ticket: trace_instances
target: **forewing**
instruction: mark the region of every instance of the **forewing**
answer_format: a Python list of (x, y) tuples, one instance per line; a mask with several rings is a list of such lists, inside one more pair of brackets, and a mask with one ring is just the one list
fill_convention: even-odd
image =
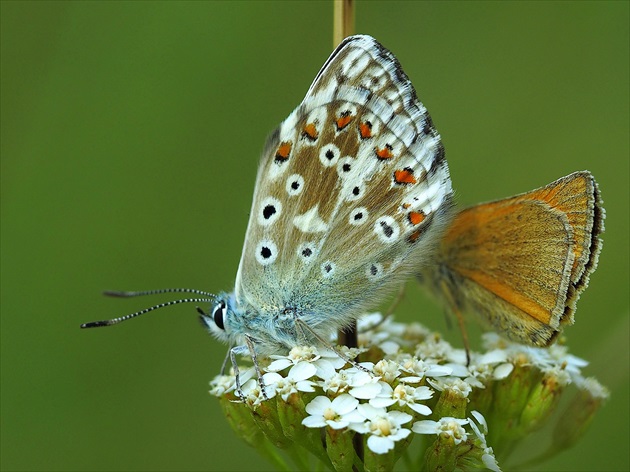
[(323, 319), (348, 318), (410, 272), (429, 256), (432, 238), (446, 221), (452, 190), (441, 141), (424, 106), (418, 101), (411, 83), (392, 54), (369, 36), (355, 36), (346, 39), (333, 53), (315, 79), (302, 103), (269, 138), (260, 165), (249, 224), (236, 286), (236, 296), (262, 312), (285, 307), (295, 309), (313, 325)]

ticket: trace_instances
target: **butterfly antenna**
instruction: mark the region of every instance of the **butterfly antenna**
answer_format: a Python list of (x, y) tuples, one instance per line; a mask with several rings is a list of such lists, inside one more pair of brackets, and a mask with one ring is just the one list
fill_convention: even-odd
[(166, 288), (168, 289), (163, 289), (143, 291), (113, 291), (107, 290), (103, 292), (104, 295), (114, 297), (127, 298), (141, 296), (153, 295), (167, 293), (191, 293), (207, 297), (215, 297), (216, 295), (211, 293), (199, 290), (194, 289), (182, 288)]
[(214, 300), (215, 295), (208, 292), (193, 289), (175, 288), (173, 289), (165, 289), (145, 291), (105, 291), (104, 294), (108, 296), (129, 298), (128, 297), (151, 295), (176, 292), (192, 293), (205, 296), (202, 298), (189, 298), (176, 300), (162, 303), (139, 311), (131, 314), (109, 320), (95, 321), (81, 324), (81, 328), (90, 328), (108, 326), (117, 324), (158, 309), (173, 305), (184, 303), (208, 303)]

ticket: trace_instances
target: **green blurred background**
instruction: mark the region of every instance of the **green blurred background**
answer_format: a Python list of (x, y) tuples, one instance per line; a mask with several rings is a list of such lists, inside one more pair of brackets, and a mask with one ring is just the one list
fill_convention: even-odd
[[(2, 439), (2, 470), (263, 470), (268, 467), (230, 431), (216, 400), (208, 395), (208, 381), (218, 372), (226, 350), (200, 329), (193, 306), (180, 306), (111, 329), (80, 331), (79, 323), (122, 315), (160, 300), (118, 300), (101, 298), (100, 290), (190, 287), (213, 291), (231, 289), (239, 260), (259, 154), (267, 134), (298, 104), (332, 48), (332, 4), (328, 2), (1, 2), (2, 325)], [(373, 35), (397, 55), (442, 134), (460, 203), (469, 204), (533, 189), (578, 169), (590, 169), (598, 179), (607, 211), (605, 242), (600, 265), (580, 303), (575, 326), (567, 330), (572, 352), (592, 362), (586, 371), (611, 388), (612, 397), (578, 447), (547, 463), (540, 470), (629, 470), (628, 447), (629, 99), (628, 2), (488, 3), (358, 2), (356, 17), (357, 31)], [(419, 317), (432, 328), (444, 330), (443, 311), (413, 285), (397, 314), (403, 321)], [(458, 331), (447, 334), (459, 344)]]

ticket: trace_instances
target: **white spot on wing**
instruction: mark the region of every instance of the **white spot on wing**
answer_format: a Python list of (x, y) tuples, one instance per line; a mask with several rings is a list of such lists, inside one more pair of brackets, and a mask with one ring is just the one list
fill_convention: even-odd
[(297, 250), (297, 255), (302, 261), (306, 263), (310, 263), (316, 256), (318, 251), (316, 245), (310, 242), (307, 242), (300, 245)]
[(272, 264), (276, 259), (278, 255), (278, 250), (276, 245), (273, 241), (265, 239), (258, 243), (255, 250), (256, 251), (255, 255), (256, 259), (260, 264), (264, 266)]
[(400, 235), (400, 229), (398, 224), (392, 217), (388, 216), (383, 216), (376, 221), (374, 225), (374, 231), (383, 242), (390, 243), (397, 241)]
[(353, 117), (356, 116), (357, 112), (356, 106), (353, 105), (348, 103), (343, 104), (337, 108), (336, 112), (336, 116), (337, 120), (339, 117), (344, 116), (348, 115)]
[(288, 177), (285, 188), (289, 196), (293, 196), (298, 195), (302, 192), (304, 184), (304, 179), (301, 175), (297, 174), (293, 174)]
[(328, 225), (322, 220), (318, 214), (318, 204), (317, 204), (303, 214), (295, 217), (293, 221), (294, 225), (303, 232), (308, 233), (319, 232), (323, 232), (328, 229)]
[(326, 167), (330, 167), (334, 166), (337, 162), (339, 158), (340, 152), (339, 148), (335, 144), (330, 143), (322, 147), (319, 154), (319, 158), (321, 163)]
[(354, 165), (357, 163), (355, 159), (349, 156), (339, 159), (337, 166), (337, 171), (341, 179), (348, 177), (353, 170)]
[(364, 207), (359, 207), (352, 210), (349, 216), (349, 224), (354, 225), (359, 225), (364, 224), (367, 220), (369, 215), (368, 210)]
[(273, 197), (266, 197), (261, 203), (258, 212), (258, 221), (260, 225), (267, 226), (271, 224), (281, 215), (282, 211), (282, 206), (281, 202), (277, 199)]
[(285, 141), (292, 140), (295, 135), (295, 131), (297, 127), (299, 116), (297, 108), (281, 123), (279, 136), (280, 138), (280, 142)]
[(343, 186), (343, 191), (346, 197), (346, 200), (351, 201), (355, 201), (359, 199), (364, 195), (365, 191), (365, 184), (362, 182), (347, 182), (347, 184)]
[(382, 89), (385, 85), (387, 81), (387, 76), (385, 70), (381, 68), (377, 67), (371, 67), (364, 72), (365, 76), (361, 83), (362, 86), (374, 92), (377, 92)]
[(349, 103), (353, 103), (361, 106), (365, 106), (368, 102), (370, 95), (370, 91), (366, 89), (362, 89), (354, 87), (350, 87), (346, 85), (340, 85), (337, 91), (337, 98), (345, 101)]
[(366, 276), (369, 280), (374, 281), (382, 277), (383, 273), (383, 268), (382, 264), (378, 263), (370, 263), (366, 268)]
[(327, 262), (322, 263), (320, 267), (322, 275), (325, 277), (323, 278), (328, 278), (332, 277), (335, 272), (336, 268), (336, 266), (333, 262), (329, 261), (325, 261)]
[(356, 61), (362, 58), (369, 61), (369, 57), (365, 57), (363, 50), (356, 48), (358, 49), (349, 50), (346, 56), (341, 64), (338, 64), (341, 68), (340, 72), (345, 75), (351, 78), (357, 76), (357, 71), (361, 70), (356, 68)]

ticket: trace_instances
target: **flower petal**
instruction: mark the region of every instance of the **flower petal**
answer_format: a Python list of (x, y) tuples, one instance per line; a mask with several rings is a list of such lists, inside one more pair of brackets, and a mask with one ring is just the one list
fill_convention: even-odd
[(488, 426), (484, 416), (482, 414), (475, 410), (471, 411), (471, 414), (475, 419), (482, 427), (485, 433), (487, 434), (488, 430)]
[(282, 358), (276, 360), (270, 363), (268, 367), (265, 369), (269, 372), (277, 372), (282, 370), (291, 365), (292, 365), (292, 362), (287, 358), (286, 357), (282, 357)]
[(348, 421), (341, 420), (337, 421), (332, 420), (328, 420), (327, 419), (326, 424), (333, 429), (342, 429), (348, 426), (349, 425)]
[(288, 374), (288, 378), (296, 382), (299, 381), (308, 379), (315, 375), (317, 367), (311, 363), (303, 361), (300, 361), (295, 365), (291, 368)]
[(509, 363), (505, 363), (498, 366), (494, 369), (493, 376), (494, 379), (499, 380), (503, 379), (509, 376), (509, 374), (513, 371), (514, 367), (513, 364)]
[(413, 418), (412, 416), (404, 412), (394, 410), (387, 413), (389, 419), (396, 423), (398, 425), (404, 424), (412, 420)]
[(363, 399), (372, 399), (376, 397), (381, 391), (381, 386), (377, 383), (370, 383), (358, 387), (352, 388), (349, 392), (349, 394), (356, 398)]
[(315, 398), (307, 405), (306, 404), (305, 411), (311, 415), (323, 415), (324, 410), (330, 406), (332, 402), (328, 397), (324, 396), (319, 396)]
[(334, 399), (331, 405), (335, 412), (336, 412), (340, 415), (345, 415), (356, 409), (359, 404), (358, 400), (352, 396), (348, 394), (342, 394)]
[(413, 403), (415, 404), (407, 404), (412, 410), (422, 415), (429, 416), (432, 412), (432, 411), (428, 406), (421, 404)]
[(380, 397), (373, 398), (369, 400), (369, 404), (377, 408), (382, 408), (390, 406), (397, 402), (396, 401), (396, 400), (392, 398), (382, 397), (378, 396)]
[(414, 423), (412, 427), (412, 431), (418, 434), (437, 434), (438, 430), (438, 422), (431, 420), (423, 420)]
[(369, 435), (367, 442), (368, 448), (373, 452), (377, 454), (385, 454), (390, 450), (394, 448), (394, 441), (388, 437), (384, 437), (372, 435)]
[(326, 426), (326, 422), (324, 421), (323, 416), (318, 417), (314, 416), (308, 416), (302, 420), (302, 425), (303, 425), (310, 428), (318, 428)]

